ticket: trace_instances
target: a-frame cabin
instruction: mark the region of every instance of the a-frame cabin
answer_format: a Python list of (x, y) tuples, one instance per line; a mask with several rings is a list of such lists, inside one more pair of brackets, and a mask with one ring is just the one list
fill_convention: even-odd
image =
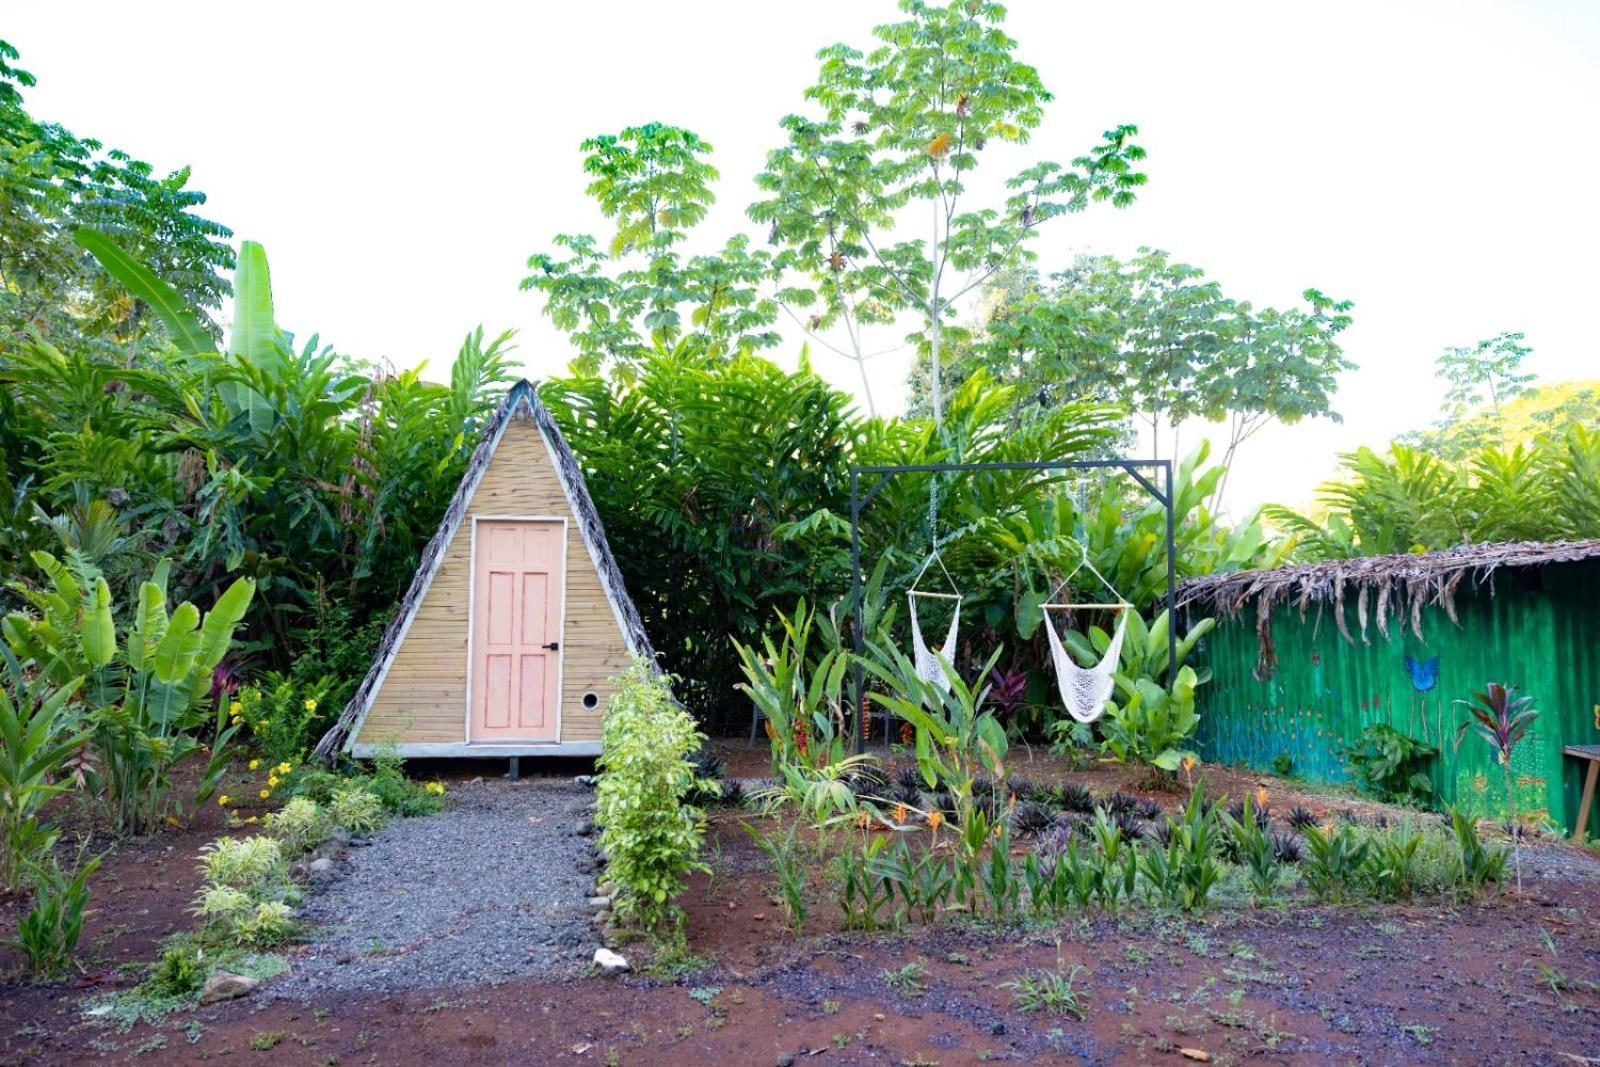
[(514, 384), (493, 416), (435, 535), (422, 554), (418, 571), (385, 633), (372, 667), (339, 719), (317, 746), (315, 756), (328, 761), (341, 749), (359, 759), (392, 745), (402, 757), (594, 756), (600, 752), (601, 718), (614, 679), (636, 655), (654, 662), (653, 651), (621, 578), (574, 455), (529, 381)]

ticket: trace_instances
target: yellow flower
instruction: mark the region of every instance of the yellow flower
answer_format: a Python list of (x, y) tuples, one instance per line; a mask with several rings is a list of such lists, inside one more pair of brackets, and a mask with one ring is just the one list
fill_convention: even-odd
[(227, 807), (232, 799), (229, 795), (223, 794), (218, 797), (218, 804), (222, 807)]
[(258, 816), (252, 815), (242, 820), (244, 824), (254, 824), (259, 821)]
[(236, 718), (242, 716), (242, 703), (236, 700), (231, 702), (228, 708), (230, 715)]
[(259, 799), (266, 800), (271, 798), (271, 791), (268, 789), (263, 789), (259, 791)]
[(286, 775), (291, 771), (292, 766), (288, 761), (280, 763), (275, 769), (275, 772), (280, 775)]
[(433, 781), (426, 784), (425, 788), (428, 793), (435, 796), (441, 796), (445, 794), (446, 788), (442, 782), (438, 781)]
[(275, 775), (271, 775), (267, 780), (269, 788), (276, 788), (279, 784), (279, 778)]
[(933, 830), (937, 830), (944, 820), (941, 811), (934, 810), (927, 813), (926, 819), (928, 824)]
[(250, 771), (254, 771), (258, 769), (261, 761), (258, 759), (251, 759), (248, 764), (248, 768)]
[(304, 701), (304, 707), (306, 711), (313, 712), (317, 709), (318, 705), (316, 700), (312, 699), (308, 699)]
[(169, 815), (166, 818), (167, 825), (178, 826), (180, 821), (174, 816)]

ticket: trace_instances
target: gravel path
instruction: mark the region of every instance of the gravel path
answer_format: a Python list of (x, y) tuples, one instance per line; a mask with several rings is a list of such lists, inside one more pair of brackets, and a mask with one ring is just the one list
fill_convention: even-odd
[(521, 976), (551, 977), (577, 972), (599, 944), (585, 904), (595, 876), (578, 871), (592, 853), (592, 839), (574, 832), (591, 813), (593, 790), (564, 777), (516, 781), (476, 780), (455, 789), (448, 810), (431, 817), (394, 820), (338, 864), (338, 877), (309, 894), (302, 911), (314, 928), (306, 952), (293, 957), (293, 970), (268, 988), (278, 998), (313, 998), (320, 992), (386, 991), (494, 983)]

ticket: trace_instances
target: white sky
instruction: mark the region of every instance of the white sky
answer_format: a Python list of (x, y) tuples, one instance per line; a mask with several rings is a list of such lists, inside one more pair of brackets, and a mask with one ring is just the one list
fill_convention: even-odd
[[(1303, 502), (1335, 465), (1334, 453), (1432, 421), (1443, 397), (1431, 367), (1438, 350), (1508, 329), (1525, 329), (1545, 380), (1600, 376), (1593, 324), (1600, 226), (1600, 3), (1589, 0), (1085, 3), (1015, 0), (1007, 27), (1057, 97), (1042, 128), (1014, 162), (1075, 157), (1119, 121), (1139, 124), (1151, 181), (1135, 207), (1054, 221), (1035, 246), (1047, 271), (1088, 250), (1125, 255), (1148, 243), (1205, 268), (1234, 296), (1282, 306), (1310, 285), (1357, 304), (1345, 348), (1361, 369), (1346, 377), (1336, 403), (1346, 422), (1267, 430), (1247, 447), (1232, 479), (1233, 503)], [(9, 3), (2, 34), (41, 83), (28, 96), (31, 112), (149, 160), (161, 169), (190, 164), (213, 217), (268, 248), (281, 324), (354, 354), (444, 373), (462, 335), (476, 324), (521, 330), (521, 355), (534, 376), (559, 372), (569, 356), (563, 339), (540, 317), (538, 296), (517, 291), (527, 256), (562, 231), (605, 231), (585, 197), (577, 144), (586, 136), (652, 120), (690, 127), (712, 142), (723, 177), (708, 236), (741, 227), (753, 176), (815, 72), (815, 50), (836, 40), (864, 46), (871, 25), (898, 17), (890, 0), (774, 5), (746, 2), (382, 5), (281, 0), (264, 8), (196, 2), (108, 3)], [(886, 356), (872, 367), (880, 406), (899, 410), (906, 357)], [(854, 366), (821, 353), (816, 368), (843, 388), (854, 387)], [(773, 355), (791, 364), (799, 341)]]

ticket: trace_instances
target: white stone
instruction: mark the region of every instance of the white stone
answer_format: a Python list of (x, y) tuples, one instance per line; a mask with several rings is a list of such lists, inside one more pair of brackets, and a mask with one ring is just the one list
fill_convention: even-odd
[(606, 975), (613, 975), (629, 971), (630, 966), (627, 960), (619, 954), (609, 949), (601, 947), (596, 950), (592, 962)]

